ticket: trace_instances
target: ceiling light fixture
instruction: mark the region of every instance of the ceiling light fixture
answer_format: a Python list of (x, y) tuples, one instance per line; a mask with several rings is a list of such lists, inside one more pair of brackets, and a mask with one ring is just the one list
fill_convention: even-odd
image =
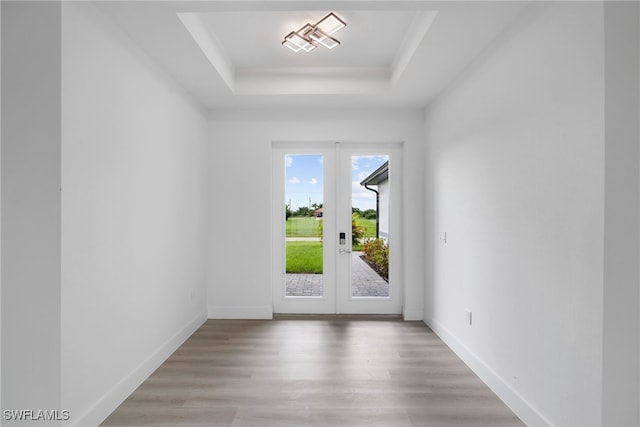
[(314, 24), (307, 23), (302, 28), (297, 31), (293, 31), (286, 36), (281, 44), (295, 52), (302, 50), (306, 52), (310, 51), (316, 48), (319, 44), (331, 49), (339, 45), (340, 41), (330, 36), (346, 26), (345, 22), (332, 12)]

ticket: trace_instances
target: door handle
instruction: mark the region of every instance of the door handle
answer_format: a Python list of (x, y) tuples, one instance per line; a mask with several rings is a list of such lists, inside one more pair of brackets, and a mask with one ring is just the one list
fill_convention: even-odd
[(343, 249), (339, 249), (339, 254), (344, 254), (351, 253), (351, 250)]

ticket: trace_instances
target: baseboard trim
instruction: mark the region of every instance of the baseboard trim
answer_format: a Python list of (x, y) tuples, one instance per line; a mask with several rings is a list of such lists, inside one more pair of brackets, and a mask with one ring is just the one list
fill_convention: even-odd
[(424, 315), (422, 311), (414, 310), (405, 310), (403, 313), (403, 319), (406, 321), (419, 321), (423, 320)]
[(452, 351), (458, 355), (462, 360), (494, 393), (528, 426), (552, 426), (553, 424), (521, 395), (507, 383), (489, 366), (485, 363), (453, 334), (449, 330), (433, 319), (424, 319), (424, 323), (432, 329)]
[(126, 376), (108, 391), (86, 411), (79, 417), (70, 420), (70, 426), (78, 426), (99, 425), (143, 382), (181, 345), (207, 320), (206, 314), (202, 312), (170, 338)]
[(208, 308), (208, 319), (273, 319), (273, 310), (272, 306), (239, 306), (229, 307), (216, 306)]

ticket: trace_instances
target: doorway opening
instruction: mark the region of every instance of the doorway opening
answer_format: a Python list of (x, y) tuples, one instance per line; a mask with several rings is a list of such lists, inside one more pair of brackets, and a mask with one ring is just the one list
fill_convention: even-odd
[(393, 211), (398, 209), (399, 202), (394, 202), (393, 194), (400, 194), (400, 180), (394, 180), (393, 169), (401, 163), (399, 145), (360, 144), (274, 144), (273, 158), (274, 172), (273, 271), (274, 313), (373, 314), (400, 314), (402, 288), (393, 261), (398, 258), (395, 248), (399, 239), (399, 225), (393, 222)]

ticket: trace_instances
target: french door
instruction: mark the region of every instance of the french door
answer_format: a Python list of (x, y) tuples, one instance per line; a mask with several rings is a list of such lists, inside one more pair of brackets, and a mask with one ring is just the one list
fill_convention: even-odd
[(342, 314), (400, 314), (402, 310), (401, 246), (399, 240), (401, 235), (400, 206), (402, 161), (400, 144), (328, 143), (278, 143), (273, 143), (273, 225), (273, 275), (272, 280), (274, 313)]

